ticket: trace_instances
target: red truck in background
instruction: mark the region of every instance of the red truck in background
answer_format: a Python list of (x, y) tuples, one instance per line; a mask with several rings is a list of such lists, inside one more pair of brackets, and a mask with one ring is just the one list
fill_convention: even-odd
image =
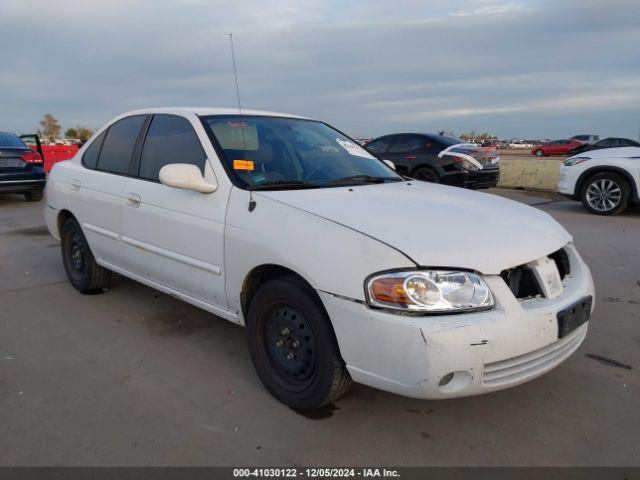
[[(79, 146), (74, 144), (68, 145), (60, 145), (42, 144), (41, 147), (44, 158), (44, 167), (45, 173), (49, 172), (55, 163), (65, 160), (71, 159), (79, 151)], [(37, 145), (33, 144), (28, 145), (34, 152), (38, 152)]]

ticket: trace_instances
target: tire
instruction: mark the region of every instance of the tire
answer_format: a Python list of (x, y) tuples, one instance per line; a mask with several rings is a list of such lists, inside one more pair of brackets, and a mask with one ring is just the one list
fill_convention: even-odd
[(41, 201), (43, 198), (43, 190), (36, 190), (38, 191), (33, 191), (27, 192), (24, 194), (27, 202), (34, 202)]
[(439, 183), (439, 176), (435, 171), (430, 168), (426, 167), (421, 167), (414, 172), (412, 178), (417, 180), (429, 182), (434, 183)]
[(69, 218), (64, 222), (61, 233), (61, 244), (62, 258), (66, 274), (72, 286), (83, 294), (95, 292), (107, 287), (111, 278), (111, 271), (102, 267), (97, 264), (84, 235), (77, 221), (73, 218)]
[(267, 390), (278, 400), (296, 410), (316, 410), (336, 400), (346, 393), (351, 384), (351, 378), (341, 357), (329, 317), (316, 294), (304, 281), (292, 274), (269, 281), (260, 287), (251, 300), (247, 317), (246, 332), (251, 358), (256, 371)]
[(580, 192), (580, 197), (583, 204), (590, 213), (598, 215), (616, 215), (621, 213), (628, 207), (630, 195), (630, 187), (628, 181), (622, 175), (612, 172), (602, 172), (589, 177), (583, 182)]
[(535, 155), (538, 157), (543, 157), (544, 155), (544, 154), (543, 150), (539, 149), (537, 151), (536, 149)]

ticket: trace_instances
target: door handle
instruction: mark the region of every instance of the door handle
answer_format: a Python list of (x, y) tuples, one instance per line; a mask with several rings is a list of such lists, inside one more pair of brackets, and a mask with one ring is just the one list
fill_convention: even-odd
[(405, 159), (410, 160), (415, 160), (417, 158), (416, 155), (412, 155), (409, 154), (405, 155)]
[(141, 198), (138, 194), (129, 193), (126, 197), (126, 201), (127, 205), (128, 205), (135, 208), (139, 207), (139, 206), (141, 202)]
[(80, 180), (76, 179), (72, 179), (70, 185), (71, 190), (75, 191), (79, 191), (81, 187), (81, 183)]

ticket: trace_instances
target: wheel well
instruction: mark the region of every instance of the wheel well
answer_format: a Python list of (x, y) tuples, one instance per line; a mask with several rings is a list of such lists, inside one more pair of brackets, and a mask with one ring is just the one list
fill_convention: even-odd
[(631, 189), (632, 196), (634, 200), (638, 200), (638, 194), (637, 187), (631, 175), (625, 170), (620, 168), (607, 166), (603, 166), (599, 167), (594, 167), (582, 173), (576, 182), (575, 193), (576, 196), (581, 195), (582, 187), (587, 180), (594, 175), (601, 173), (614, 173), (623, 176), (627, 181)]
[(64, 209), (59, 212), (57, 219), (57, 228), (58, 234), (61, 234), (62, 229), (62, 225), (63, 227), (65, 221), (70, 218), (75, 218), (73, 214), (69, 211)]
[(439, 176), (437, 168), (434, 167), (430, 165), (421, 164), (417, 166), (411, 171), (411, 175), (413, 175), (419, 170), (423, 169), (427, 169)]
[(308, 285), (312, 291), (316, 292), (307, 281), (300, 275), (289, 268), (274, 264), (266, 264), (254, 268), (246, 277), (244, 281), (240, 297), (243, 316), (246, 318), (251, 300), (261, 285), (275, 278), (288, 275), (295, 275)]

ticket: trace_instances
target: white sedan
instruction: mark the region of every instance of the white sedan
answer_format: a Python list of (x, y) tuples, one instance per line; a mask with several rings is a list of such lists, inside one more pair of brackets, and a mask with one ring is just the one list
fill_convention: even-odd
[(615, 215), (621, 213), (631, 205), (640, 205), (640, 147), (624, 147), (620, 148), (609, 148), (587, 151), (566, 159), (560, 168), (558, 187), (558, 192), (574, 200), (579, 200), (590, 213), (601, 215)]
[(62, 260), (70, 283), (83, 294), (106, 288), (112, 272), (117, 272), (246, 327), (249, 350), (260, 380), (277, 399), (297, 409), (317, 409), (343, 395), (353, 380), (395, 393), (421, 398), (446, 398), (480, 394), (516, 385), (547, 372), (569, 357), (585, 339), (594, 296), (591, 274), (573, 245), (571, 236), (546, 213), (493, 195), (405, 179), (343, 134), (322, 122), (267, 112), (176, 108), (139, 110), (122, 115), (101, 128), (71, 161), (57, 163), (47, 182), (45, 217), (50, 234), (61, 240)]

